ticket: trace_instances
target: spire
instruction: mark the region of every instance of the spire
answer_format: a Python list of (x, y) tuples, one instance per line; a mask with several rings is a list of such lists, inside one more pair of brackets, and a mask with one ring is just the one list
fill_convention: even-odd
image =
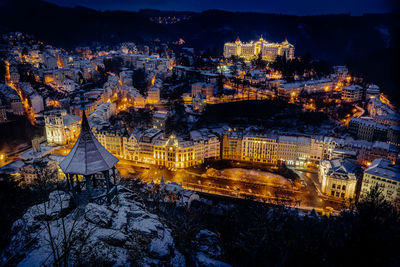
[(81, 131), (77, 141), (74, 146), (70, 152), (60, 164), (60, 167), (64, 173), (88, 175), (108, 170), (115, 166), (118, 161), (118, 159), (105, 149), (99, 142), (93, 134), (91, 130), (84, 110), (83, 110)]
[(118, 159), (105, 149), (99, 142), (93, 134), (90, 128), (85, 110), (86, 110), (84, 91), (81, 81), (81, 88), (80, 93), (82, 116), (81, 131), (77, 141), (70, 152), (60, 164), (60, 167), (64, 173), (88, 175), (108, 170), (115, 166), (118, 161)]
[(239, 36), (238, 36), (235, 42), (235, 43), (239, 44), (237, 43), (241, 43), (240, 38), (239, 40)]

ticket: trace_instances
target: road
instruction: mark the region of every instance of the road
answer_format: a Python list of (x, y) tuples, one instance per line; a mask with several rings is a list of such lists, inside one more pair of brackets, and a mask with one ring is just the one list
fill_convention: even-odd
[[(338, 206), (326, 200), (319, 190), (317, 182), (318, 176), (315, 170), (301, 171), (296, 171), (304, 182), (295, 184), (288, 181), (282, 182), (268, 178), (268, 172), (259, 172), (264, 178), (261, 179), (249, 178), (247, 174), (242, 174), (239, 178), (236, 174), (232, 175), (210, 175), (200, 174), (198, 170), (190, 170), (182, 169), (175, 171), (171, 171), (157, 166), (141, 165), (134, 165), (131, 161), (122, 160), (117, 164), (117, 168), (123, 177), (132, 178), (138, 178), (147, 183), (153, 181), (157, 183), (163, 178), (165, 182), (176, 182), (180, 184), (185, 188), (192, 190), (214, 194), (242, 198), (250, 198), (255, 200), (283, 204), (321, 209), (328, 206), (335, 208)], [(253, 169), (252, 172), (258, 172)]]
[[(175, 182), (182, 185), (184, 188), (196, 191), (226, 196), (242, 198), (248, 198), (259, 201), (295, 206), (311, 209), (311, 208), (322, 209), (326, 207), (331, 207), (335, 209), (340, 209), (340, 203), (331, 202), (319, 191), (318, 176), (315, 169), (303, 170), (295, 170), (303, 182), (292, 183), (284, 178), (276, 179), (276, 174), (254, 170), (247, 170), (241, 169), (239, 174), (235, 172), (231, 173), (225, 171), (215, 174), (207, 175), (196, 169), (180, 169), (173, 171), (167, 169), (159, 166), (144, 164), (136, 164), (128, 160), (120, 159), (116, 166), (120, 173), (122, 178), (138, 178), (144, 182), (148, 183), (153, 182), (159, 183), (163, 177), (166, 183), (171, 182)], [(64, 148), (61, 148), (52, 152), (65, 155), (68, 150)], [(236, 170), (239, 168), (229, 169), (230, 170)], [(251, 172), (252, 174), (246, 172)]]

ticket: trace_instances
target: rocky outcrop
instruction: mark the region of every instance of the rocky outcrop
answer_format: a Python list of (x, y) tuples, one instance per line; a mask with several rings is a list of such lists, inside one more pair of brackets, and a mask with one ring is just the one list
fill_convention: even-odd
[[(68, 194), (59, 190), (50, 194), (49, 201), (32, 207), (27, 211), (23, 218), (15, 222), (12, 229), (14, 235), (9, 246), (3, 253), (1, 263), (17, 264), (21, 266), (34, 266), (51, 265), (56, 260), (60, 262), (66, 261), (70, 265), (80, 264), (101, 265), (108, 264), (119, 266), (139, 265), (146, 266), (185, 266), (186, 262), (184, 257), (176, 248), (170, 229), (154, 214), (148, 212), (142, 203), (138, 202), (134, 193), (126, 191), (118, 194), (118, 203), (108, 206), (91, 203), (80, 209), (72, 209), (70, 205), (70, 198)], [(54, 250), (58, 256), (54, 257)]]
[(221, 247), (219, 243), (219, 238), (217, 234), (206, 229), (204, 229), (199, 231), (194, 241), (195, 248), (197, 252), (193, 256), (193, 260), (197, 266), (202, 267), (229, 267), (230, 265), (223, 262), (219, 260), (222, 256), (222, 251)]

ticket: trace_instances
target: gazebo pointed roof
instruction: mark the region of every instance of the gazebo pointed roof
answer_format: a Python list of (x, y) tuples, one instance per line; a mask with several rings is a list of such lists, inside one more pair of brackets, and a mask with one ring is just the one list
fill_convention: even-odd
[(118, 159), (105, 149), (99, 142), (93, 134), (91, 130), (84, 110), (83, 110), (81, 131), (77, 141), (70, 152), (60, 164), (60, 167), (64, 173), (87, 175), (93, 174), (108, 170), (115, 166), (118, 161)]

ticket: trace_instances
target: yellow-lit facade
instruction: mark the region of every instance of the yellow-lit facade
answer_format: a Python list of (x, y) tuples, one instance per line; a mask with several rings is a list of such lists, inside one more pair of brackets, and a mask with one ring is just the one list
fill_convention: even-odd
[[(319, 168), (319, 180), (321, 184), (321, 191), (326, 195), (332, 198), (345, 200), (352, 199), (356, 199), (356, 190), (358, 175), (355, 171), (354, 164), (345, 160), (337, 159), (329, 161), (322, 161)], [(350, 167), (346, 166), (350, 164)]]
[(364, 172), (361, 186), (360, 199), (365, 199), (368, 194), (370, 190), (377, 186), (385, 200), (396, 204), (400, 204), (400, 167), (397, 165), (393, 165), (389, 160), (385, 159), (375, 159)]
[(260, 53), (264, 61), (274, 61), (277, 56), (283, 56), (287, 59), (294, 59), (294, 51), (295, 47), (286, 40), (281, 43), (271, 43), (261, 38), (259, 40), (246, 43), (242, 42), (238, 39), (233, 43), (224, 43), (224, 58), (230, 58), (231, 56), (235, 56), (249, 60), (256, 58)]
[(272, 138), (262, 137), (244, 136), (242, 143), (242, 161), (250, 161), (264, 163), (272, 164), (276, 164), (278, 159), (277, 156), (277, 148), (278, 144), (276, 139)]
[(185, 168), (190, 167), (196, 165), (194, 146), (193, 142), (189, 141), (182, 141), (178, 140), (175, 136), (171, 136), (168, 140), (164, 141), (160, 140), (154, 145), (154, 157), (156, 164), (160, 166), (164, 166), (168, 168)]
[(44, 116), (45, 122), (45, 128), (47, 140), (48, 144), (59, 145), (64, 145), (75, 141), (79, 135), (80, 123), (80, 118), (77, 116), (69, 115), (64, 111), (58, 111), (52, 112)]

